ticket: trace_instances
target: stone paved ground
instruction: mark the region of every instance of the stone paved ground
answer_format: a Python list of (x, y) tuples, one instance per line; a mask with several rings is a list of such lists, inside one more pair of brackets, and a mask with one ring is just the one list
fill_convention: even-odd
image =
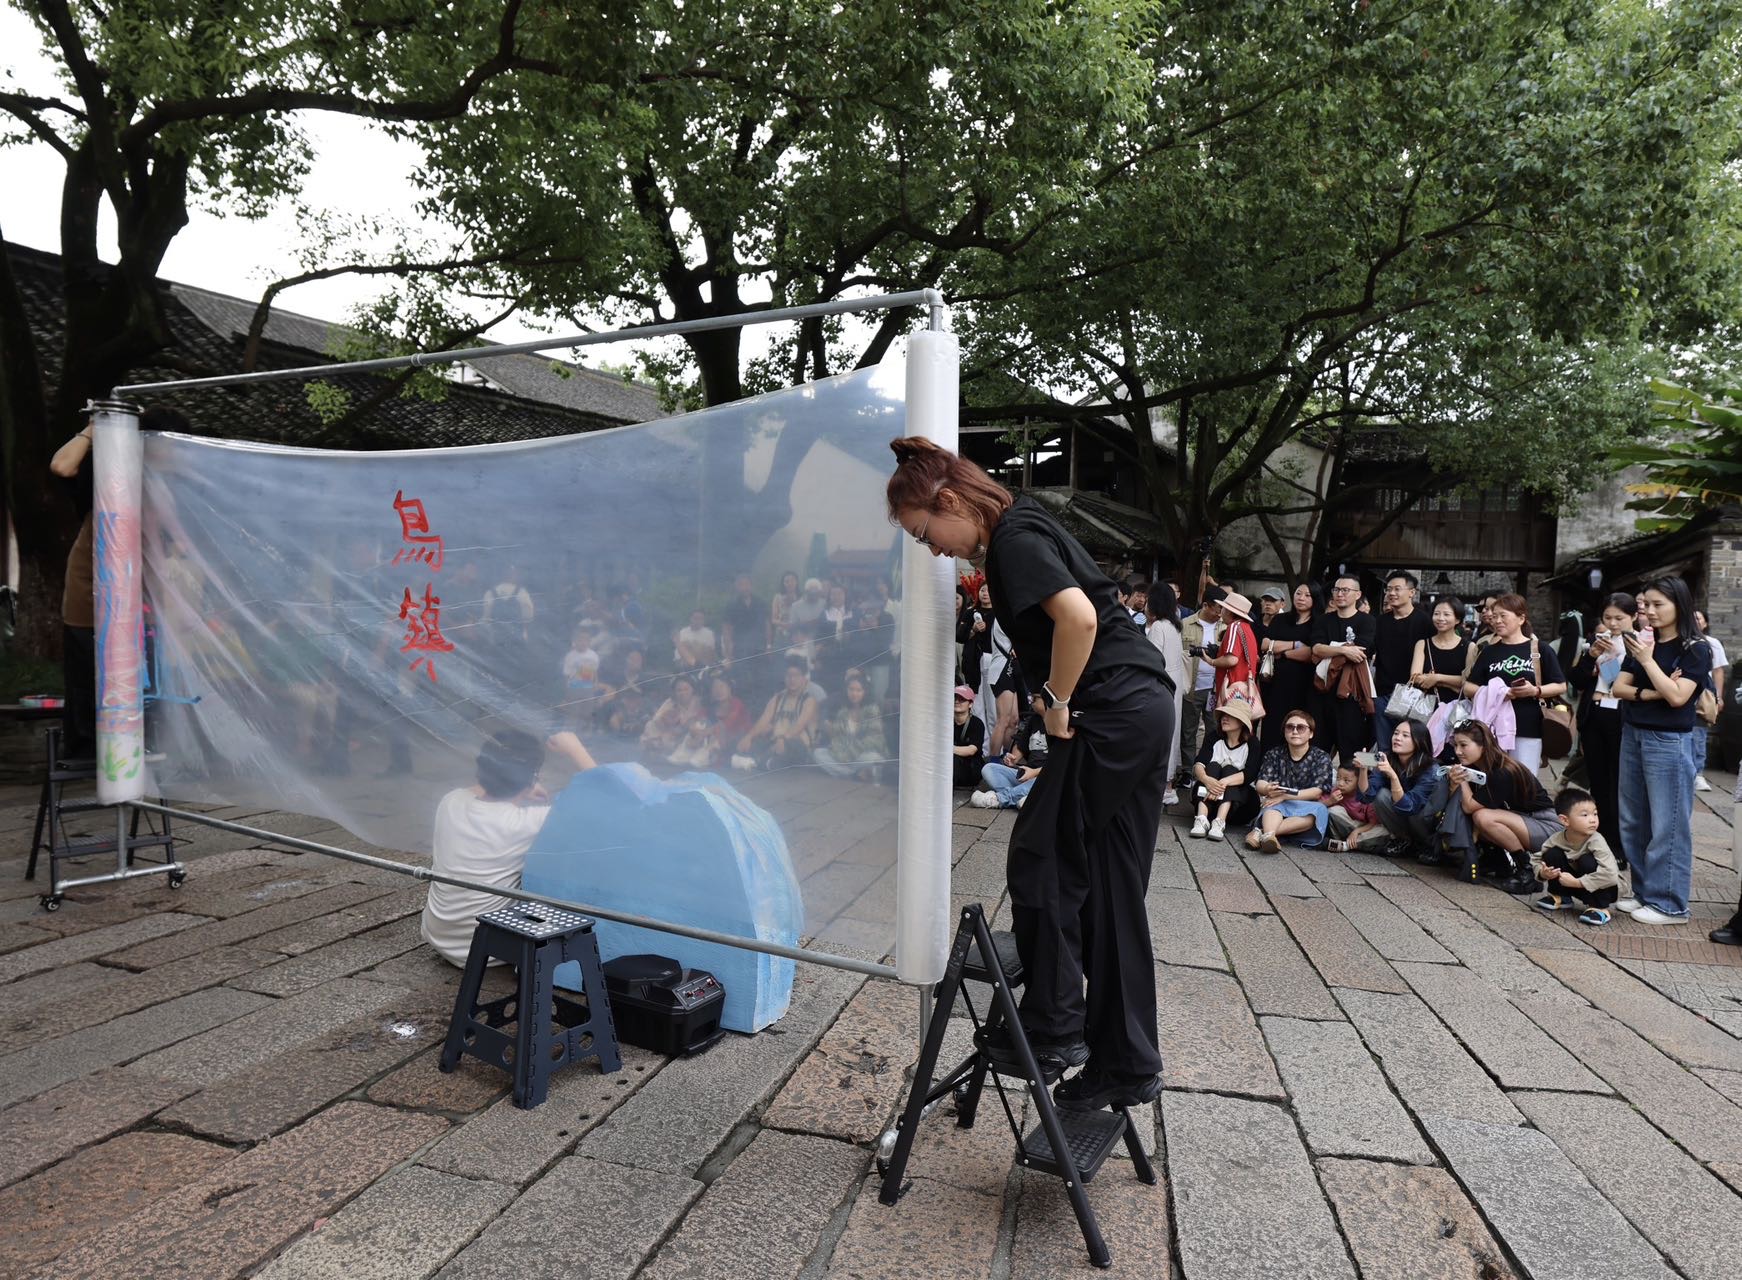
[[(193, 876), (179, 893), (157, 879), (76, 891), (58, 914), (43, 914), (21, 873), (35, 797), (16, 787), (0, 795), (0, 1276), (376, 1277), (1049, 1277), (1089, 1268), (1057, 1180), (1014, 1171), (1003, 1116), (990, 1100), (972, 1131), (934, 1114), (923, 1128), (900, 1206), (879, 1204), (872, 1148), (895, 1111), (914, 1051), (913, 993), (826, 969), (806, 969), (778, 1034), (731, 1038), (700, 1058), (668, 1062), (634, 1049), (613, 1078), (586, 1066), (560, 1076), (546, 1106), (516, 1111), (498, 1074), (475, 1065), (445, 1077), (434, 1066), (457, 975), (417, 940), (420, 889), (388, 874), (189, 827), (181, 850)], [(1163, 1183), (1147, 1188), (1116, 1160), (1088, 1187), (1121, 1273), (1155, 1278), (1734, 1277), (1742, 1242), (1742, 950), (1710, 946), (1704, 933), (1735, 904), (1726, 779), (1697, 815), (1696, 926), (1672, 931), (1619, 923), (1600, 933), (1415, 865), (1302, 851), (1264, 859), (1163, 829), (1148, 903), (1159, 962), (1166, 1091), (1140, 1118)], [(957, 812), (957, 900), (999, 903), (1010, 814)], [(355, 846), (317, 819), (229, 810), (238, 821)]]

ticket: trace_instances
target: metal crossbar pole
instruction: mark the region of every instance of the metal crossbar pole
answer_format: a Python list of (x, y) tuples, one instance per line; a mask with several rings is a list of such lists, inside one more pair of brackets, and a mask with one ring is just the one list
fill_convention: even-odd
[(215, 828), (420, 879), (557, 908), (632, 926), (642, 927), (708, 942), (897, 981), (896, 969), (882, 964), (689, 926), (437, 873), (428, 868), (402, 863), (146, 801), (131, 801), (131, 808), (160, 813)]
[(600, 333), (589, 333), (448, 351), (425, 352), (409, 355), (295, 368), (117, 386), (111, 393), (117, 398), (135, 394), (330, 376), (335, 373), (368, 372), (442, 365), (469, 360), (537, 352), (772, 323), (822, 316), (890, 310), (920, 305), (928, 309), (928, 328), (942, 329), (947, 305), (941, 292), (934, 288), (861, 299), (849, 299), (693, 320), (644, 325)]

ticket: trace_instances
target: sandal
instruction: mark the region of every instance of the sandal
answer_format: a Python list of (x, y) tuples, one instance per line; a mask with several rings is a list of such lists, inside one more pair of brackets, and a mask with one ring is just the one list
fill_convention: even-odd
[(1570, 905), (1561, 896), (1551, 893), (1546, 893), (1537, 899), (1534, 905), (1541, 910), (1548, 913), (1554, 913)]
[(1260, 852), (1273, 855), (1281, 852), (1282, 846), (1279, 837), (1272, 832), (1263, 836), (1258, 847)]
[(1582, 912), (1578, 918), (1579, 923), (1590, 926), (1601, 926), (1610, 923), (1611, 915), (1609, 911), (1603, 908), (1591, 907)]

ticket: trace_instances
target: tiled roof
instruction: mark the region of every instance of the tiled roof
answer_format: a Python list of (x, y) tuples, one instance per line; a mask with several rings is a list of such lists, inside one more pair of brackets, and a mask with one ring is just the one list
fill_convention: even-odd
[[(444, 399), (432, 402), (391, 393), (377, 406), (337, 431), (323, 423), (309, 405), (305, 382), (291, 381), (168, 393), (148, 401), (180, 409), (198, 434), (303, 446), (369, 449), (420, 448), (526, 440), (596, 430), (630, 421), (613, 413), (544, 402), (476, 385), (448, 384)], [(217, 305), (223, 296), (165, 283), (164, 307), (177, 358), (214, 373), (238, 372), (250, 305), (231, 298), (232, 309)], [(63, 326), (59, 256), (21, 246), (5, 244), (50, 386), (59, 379)], [(321, 347), (300, 345), (326, 330), (322, 322), (288, 315), (277, 329), (269, 327), (257, 364), (260, 369), (289, 368), (326, 361)], [(386, 380), (364, 374), (343, 374), (325, 380), (349, 393), (354, 407), (383, 392)], [(150, 361), (128, 371), (128, 383), (165, 381), (188, 376), (188, 370)], [(240, 327), (231, 323), (237, 306), (243, 311)]]

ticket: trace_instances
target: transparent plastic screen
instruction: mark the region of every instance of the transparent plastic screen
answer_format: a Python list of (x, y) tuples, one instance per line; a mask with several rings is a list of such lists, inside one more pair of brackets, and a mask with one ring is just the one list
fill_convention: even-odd
[(886, 518), (882, 495), (904, 418), (902, 367), (898, 362), (766, 397), (632, 427), (521, 444), (374, 454), (302, 450), (162, 435), (146, 437), (144, 500), (148, 753), (154, 789), (169, 798), (320, 815), (370, 844), (427, 855), (445, 798), (482, 785), (480, 759), (505, 741), (544, 749), (536, 786), (506, 801), (544, 820), (528, 854), (528, 881), (610, 896), (595, 904), (736, 932), (817, 937), (881, 957), (894, 940), (901, 587), (899, 532)]

